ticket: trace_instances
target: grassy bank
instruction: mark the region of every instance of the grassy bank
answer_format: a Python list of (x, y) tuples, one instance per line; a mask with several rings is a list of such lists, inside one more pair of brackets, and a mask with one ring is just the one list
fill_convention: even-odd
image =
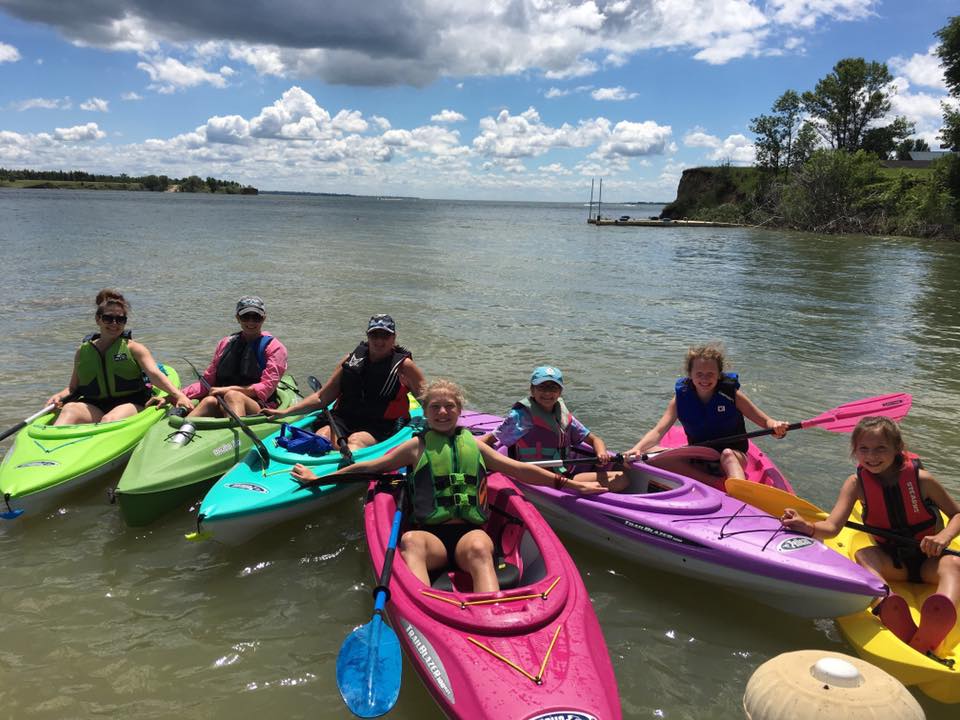
[(806, 164), (790, 171), (777, 173), (759, 168), (723, 166), (694, 168), (684, 171), (678, 189), (677, 199), (663, 210), (663, 216), (675, 219), (683, 218), (788, 228), (821, 233), (857, 233), (949, 238), (956, 239), (960, 233), (960, 205), (952, 190), (960, 176), (960, 158), (947, 157), (926, 168), (886, 168), (874, 157), (865, 153), (818, 151)]

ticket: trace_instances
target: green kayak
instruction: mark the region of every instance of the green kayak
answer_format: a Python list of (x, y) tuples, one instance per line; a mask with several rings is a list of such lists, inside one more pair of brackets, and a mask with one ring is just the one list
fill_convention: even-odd
[[(71, 490), (84, 482), (101, 476), (126, 462), (134, 448), (147, 431), (167, 414), (166, 408), (148, 407), (139, 413), (119, 421), (105, 423), (51, 426), (57, 413), (49, 413), (33, 421), (18, 433), (0, 465), (0, 493), (4, 502), (0, 518), (11, 519), (49, 504), (61, 493)], [(160, 365), (161, 369), (178, 388), (179, 376), (172, 367)], [(161, 390), (154, 388), (155, 395), (164, 395)]]
[[(242, 459), (252, 447), (253, 441), (229, 418), (184, 418), (171, 414), (164, 421), (152, 426), (133, 453), (114, 492), (125, 522), (132, 527), (147, 525), (173, 509), (201, 496), (219, 477)], [(259, 414), (243, 417), (244, 423), (257, 437), (264, 438), (277, 432), (282, 422), (291, 422), (301, 416), (273, 420)], [(299, 398), (297, 384), (292, 376), (284, 375), (277, 389), (280, 409), (291, 407)]]

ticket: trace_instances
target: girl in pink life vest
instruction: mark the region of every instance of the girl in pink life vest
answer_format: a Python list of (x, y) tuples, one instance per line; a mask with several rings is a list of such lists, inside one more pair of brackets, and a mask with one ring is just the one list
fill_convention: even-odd
[(563, 375), (559, 368), (552, 366), (539, 366), (533, 370), (530, 382), (530, 393), (528, 397), (514, 404), (507, 416), (497, 429), (479, 439), (491, 447), (498, 444), (508, 448), (510, 456), (521, 461), (556, 460), (565, 459), (569, 450), (582, 443), (592, 447), (598, 458), (598, 470), (579, 472), (574, 461), (569, 468), (559, 468), (559, 472), (569, 479), (576, 479), (581, 482), (597, 483), (615, 492), (625, 488), (628, 482), (621, 472), (601, 468), (613, 460), (602, 439), (583, 425), (567, 408), (561, 397), (563, 390)]
[[(690, 443), (706, 443), (711, 440), (745, 434), (744, 417), (761, 427), (771, 430), (776, 438), (782, 438), (787, 433), (788, 423), (770, 418), (743, 393), (736, 373), (724, 372), (725, 356), (722, 345), (717, 342), (688, 348), (685, 360), (686, 375), (675, 382), (674, 395), (657, 424), (638, 441), (627, 453), (641, 454), (662, 449), (657, 445), (670, 428), (679, 420)], [(706, 462), (682, 458), (666, 458), (651, 462), (664, 469), (684, 475), (721, 489), (726, 478), (745, 479), (747, 438), (720, 445), (708, 445), (721, 452), (719, 462)]]
[[(920, 467), (919, 458), (907, 452), (898, 426), (887, 417), (865, 417), (859, 421), (851, 436), (851, 453), (858, 463), (857, 471), (844, 482), (837, 501), (826, 521), (809, 522), (792, 509), (786, 509), (780, 521), (789, 529), (822, 539), (836, 536), (847, 520), (857, 500), (863, 502), (863, 524), (898, 533), (917, 542), (898, 544), (874, 535), (875, 545), (859, 551), (856, 556), (857, 562), (886, 580), (920, 582), (937, 585), (937, 592), (929, 596), (922, 606), (919, 628), (914, 624), (905, 599), (892, 593), (873, 609), (884, 624), (900, 639), (922, 653), (934, 650), (949, 634), (957, 619), (956, 605), (960, 600), (960, 556), (942, 556), (942, 552), (960, 532), (960, 506), (928, 472)], [(939, 510), (951, 518), (943, 528)]]

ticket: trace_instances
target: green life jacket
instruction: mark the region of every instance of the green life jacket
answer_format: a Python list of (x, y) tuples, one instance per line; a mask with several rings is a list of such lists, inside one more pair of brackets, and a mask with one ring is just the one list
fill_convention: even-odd
[(147, 392), (142, 370), (137, 363), (128, 347), (129, 331), (125, 331), (107, 350), (102, 356), (93, 341), (100, 337), (98, 332), (83, 339), (76, 361), (76, 371), (78, 382), (77, 391), (83, 395), (85, 399), (100, 400), (138, 395)]
[(416, 522), (421, 525), (436, 525), (458, 519), (474, 525), (481, 525), (486, 522), (487, 495), (485, 466), (476, 441), (472, 434), (464, 428), (458, 428), (454, 436), (448, 436), (427, 429), (423, 434), (425, 448), (414, 470), (412, 481), (413, 497), (413, 511)]

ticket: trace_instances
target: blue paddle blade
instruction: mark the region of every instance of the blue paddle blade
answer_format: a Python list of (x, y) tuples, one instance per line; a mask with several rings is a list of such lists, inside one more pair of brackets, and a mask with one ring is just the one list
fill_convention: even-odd
[(0, 513), (0, 518), (7, 520), (12, 520), (17, 518), (25, 512), (21, 509), (12, 510)]
[(399, 641), (393, 629), (384, 623), (380, 614), (376, 613), (370, 622), (356, 629), (344, 641), (337, 658), (337, 683), (345, 704), (357, 717), (370, 718), (381, 716), (393, 708), (397, 701), (401, 684), (402, 662)]

